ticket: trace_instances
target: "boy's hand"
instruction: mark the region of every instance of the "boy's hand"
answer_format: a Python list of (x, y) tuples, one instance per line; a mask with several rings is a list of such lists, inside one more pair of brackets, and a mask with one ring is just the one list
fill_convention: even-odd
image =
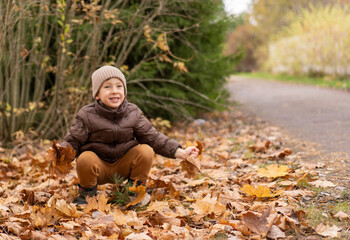
[(198, 148), (194, 146), (190, 146), (185, 149), (178, 148), (175, 153), (175, 157), (178, 158), (182, 158), (180, 159), (186, 160), (191, 154), (193, 157), (197, 157), (199, 152)]

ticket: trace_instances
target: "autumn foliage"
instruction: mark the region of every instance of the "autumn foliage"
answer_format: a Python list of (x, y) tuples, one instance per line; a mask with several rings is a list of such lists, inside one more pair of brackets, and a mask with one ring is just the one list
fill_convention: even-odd
[[(283, 239), (289, 237), (325, 234), (337, 234), (339, 228), (320, 225), (316, 228), (310, 227), (305, 218), (307, 213), (299, 209), (299, 203), (307, 198), (312, 198), (315, 193), (305, 189), (298, 184), (301, 180), (319, 185), (331, 183), (317, 179), (316, 165), (301, 163), (297, 155), (285, 146), (278, 129), (263, 125), (247, 125), (245, 117), (238, 112), (231, 113), (225, 112), (220, 114), (214, 113), (201, 125), (185, 124), (174, 127), (170, 133), (171, 137), (176, 138), (185, 146), (186, 140), (202, 149), (201, 159), (191, 159), (201, 164), (188, 165), (198, 170), (194, 175), (183, 168), (180, 161), (157, 156), (147, 183), (147, 188), (132, 186), (130, 190), (136, 192), (136, 201), (123, 205), (112, 204), (115, 184), (107, 184), (98, 187), (98, 195), (87, 199), (88, 205), (79, 207), (72, 203), (77, 194), (75, 161), (71, 162), (74, 169), (70, 170), (68, 166), (73, 155), (71, 150), (49, 143), (24, 144), (24, 139), (21, 145), (28, 147), (17, 149), (16, 154), (0, 148), (0, 168), (2, 172), (0, 187), (0, 238), (5, 239), (168, 239), (208, 239), (223, 236), (240, 239)], [(67, 174), (58, 176), (49, 172), (49, 165)], [(140, 199), (149, 193), (150, 198), (146, 205), (140, 206)], [(347, 221), (348, 214), (339, 212), (338, 217)], [(46, 159), (46, 150), (50, 147), (51, 158)]]

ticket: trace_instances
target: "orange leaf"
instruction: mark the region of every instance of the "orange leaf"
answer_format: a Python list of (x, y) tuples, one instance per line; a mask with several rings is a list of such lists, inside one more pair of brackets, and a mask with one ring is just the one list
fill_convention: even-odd
[(139, 203), (143, 200), (146, 195), (146, 187), (141, 185), (137, 186), (137, 187), (135, 186), (137, 181), (135, 181), (133, 186), (128, 188), (130, 189), (129, 190), (134, 192), (137, 193), (137, 198), (132, 201), (125, 206), (128, 207), (132, 205), (135, 205)]
[(280, 194), (282, 192), (280, 191), (274, 193), (271, 193), (270, 189), (266, 186), (263, 186), (259, 185), (256, 189), (254, 186), (247, 184), (245, 184), (241, 189), (243, 192), (247, 194), (252, 196), (256, 196), (260, 198), (267, 197), (274, 197)]
[(275, 165), (270, 165), (266, 167), (268, 168), (262, 168), (258, 169), (258, 175), (262, 177), (270, 177), (275, 178), (284, 176), (288, 175), (288, 173), (289, 167), (285, 165), (278, 167), (278, 164), (273, 164)]
[(73, 170), (73, 167), (71, 163), (72, 161), (75, 157), (75, 151), (68, 145), (65, 147), (58, 145), (55, 140), (53, 140), (52, 145), (52, 146), (48, 151), (46, 158), (47, 161), (50, 161), (50, 166), (52, 166), (55, 173), (59, 176), (64, 176), (69, 173), (72, 168)]

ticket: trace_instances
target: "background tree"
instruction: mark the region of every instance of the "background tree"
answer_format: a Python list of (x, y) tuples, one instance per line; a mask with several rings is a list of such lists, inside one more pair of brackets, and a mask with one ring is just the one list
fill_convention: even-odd
[(297, 0), (293, 1), (283, 0), (278, 1), (272, 0), (253, 0), (248, 13), (246, 13), (244, 23), (229, 35), (228, 40), (231, 49), (241, 49), (244, 51), (245, 55), (241, 63), (239, 64), (238, 69), (244, 71), (251, 71), (260, 69), (265, 66), (265, 62), (268, 57), (269, 45), (270, 41), (274, 41), (279, 33), (292, 23), (297, 17), (301, 15), (304, 10), (308, 10), (312, 7), (324, 6), (328, 4), (337, 4), (341, 6), (344, 6), (348, 4), (346, 0)]
[(232, 66), (239, 57), (222, 56), (223, 43), (230, 19), (225, 16), (222, 0), (201, 1), (197, 0), (186, 1), (178, 0), (143, 0), (93, 1), (71, 0), (39, 1), (28, 0), (22, 1), (0, 0), (0, 13), (3, 21), (0, 21), (0, 119), (1, 123), (0, 139), (10, 139), (17, 130), (27, 131), (32, 130), (44, 138), (63, 136), (77, 111), (84, 105), (92, 101), (90, 90), (90, 74), (101, 65), (108, 64), (121, 68), (128, 80), (128, 98), (142, 108), (148, 116), (161, 116), (167, 118), (190, 118), (200, 111), (211, 109), (225, 99), (225, 93), (222, 89), (226, 76), (233, 72)]

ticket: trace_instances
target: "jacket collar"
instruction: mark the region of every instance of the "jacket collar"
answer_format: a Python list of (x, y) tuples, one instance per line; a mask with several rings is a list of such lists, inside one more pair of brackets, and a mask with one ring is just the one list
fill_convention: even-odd
[(120, 106), (116, 109), (113, 110), (104, 105), (101, 101), (97, 100), (95, 103), (96, 111), (97, 109), (98, 114), (110, 120), (114, 121), (121, 118), (125, 115), (127, 107), (127, 103), (128, 103), (126, 99), (124, 99), (124, 100)]

